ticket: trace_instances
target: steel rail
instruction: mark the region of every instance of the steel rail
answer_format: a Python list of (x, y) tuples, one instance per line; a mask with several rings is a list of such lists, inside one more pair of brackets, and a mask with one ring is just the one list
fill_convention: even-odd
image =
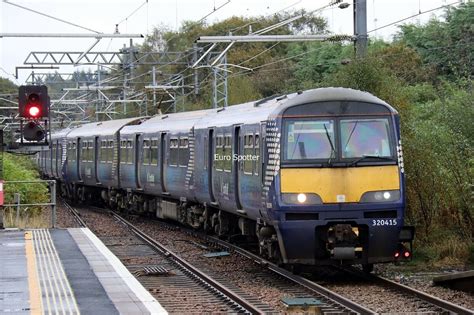
[(131, 223), (116, 213), (113, 213), (113, 217), (125, 225), (135, 234), (149, 245), (165, 255), (179, 265), (188, 270), (203, 282), (209, 285), (226, 296), (232, 301), (241, 307), (243, 311), (253, 314), (263, 314), (264, 312), (254, 305), (241, 297), (236, 293), (219, 282), (213, 279), (205, 273), (183, 259), (163, 245), (149, 236)]
[(377, 275), (370, 275), (370, 277), (388, 286), (407, 294), (414, 295), (419, 299), (429, 303), (438, 307), (453, 314), (474, 314), (474, 311), (441, 299), (434, 296), (402, 284)]
[(81, 227), (87, 228), (87, 224), (85, 222), (81, 217), (77, 210), (73, 208), (73, 207), (63, 200), (63, 202), (65, 206), (73, 216), (74, 219), (80, 226)]
[(249, 251), (215, 237), (192, 231), (192, 233), (196, 234), (212, 242), (216, 243), (220, 246), (225, 247), (247, 258), (252, 260), (258, 264), (264, 266), (272, 272), (280, 275), (290, 281), (306, 288), (310, 291), (323, 296), (352, 311), (359, 314), (378, 314), (371, 310), (324, 287), (312, 281), (298, 275), (296, 275), (285, 269), (280, 267), (273, 263)]
[(407, 295), (414, 296), (420, 300), (442, 309), (445, 312), (452, 314), (474, 314), (474, 311), (441, 299), (434, 296), (397, 282), (388, 279), (384, 277), (373, 274), (369, 274), (363, 273), (359, 269), (352, 267), (337, 267), (337, 269), (343, 271), (348, 272), (363, 279), (370, 280), (374, 282), (378, 282), (387, 287)]

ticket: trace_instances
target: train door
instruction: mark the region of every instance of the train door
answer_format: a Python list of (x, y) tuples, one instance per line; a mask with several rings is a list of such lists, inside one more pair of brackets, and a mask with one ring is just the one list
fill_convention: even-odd
[(76, 143), (76, 162), (77, 160), (76, 166), (76, 170), (79, 181), (82, 181), (81, 170), (82, 161), (81, 163), (82, 153), (82, 143), (81, 138), (77, 138)]
[(140, 156), (140, 134), (137, 134), (135, 138), (134, 162), (135, 164), (135, 177), (136, 185), (138, 189), (141, 189), (141, 183), (140, 178), (141, 166), (142, 162)]
[(60, 168), (60, 142), (58, 139), (55, 144), (56, 149), (55, 152), (55, 169), (54, 176), (57, 178), (59, 178)]
[(214, 165), (215, 163), (214, 158), (215, 160), (214, 153), (214, 129), (209, 128), (208, 133), (208, 168), (208, 182), (209, 188), (208, 186), (211, 202), (214, 203), (216, 202), (214, 191), (214, 179), (213, 181), (214, 175)]
[(260, 171), (259, 173), (261, 178), (262, 188), (265, 182), (265, 169), (266, 158), (265, 154), (266, 150), (266, 123), (262, 122), (260, 126), (260, 147), (259, 145), (260, 153), (260, 160), (257, 162), (260, 162)]
[(99, 153), (99, 145), (100, 143), (99, 138), (100, 137), (96, 136), (94, 142), (94, 173), (95, 179), (97, 183), (100, 183), (99, 174), (99, 158), (100, 160)]
[[(242, 210), (241, 198), (239, 172), (240, 162), (238, 158), (233, 160), (232, 171), (234, 179), (234, 195), (237, 209)], [(240, 144), (241, 132), (241, 126), (235, 126), (234, 128), (233, 143), (232, 148), (233, 146), (233, 157), (237, 156), (238, 157), (242, 156), (242, 152)]]
[(166, 169), (165, 165), (166, 161), (166, 133), (162, 132), (160, 136), (160, 149), (162, 150), (159, 150), (160, 156), (160, 179), (162, 192), (165, 193), (167, 192), (165, 182), (165, 177), (166, 179), (165, 173)]

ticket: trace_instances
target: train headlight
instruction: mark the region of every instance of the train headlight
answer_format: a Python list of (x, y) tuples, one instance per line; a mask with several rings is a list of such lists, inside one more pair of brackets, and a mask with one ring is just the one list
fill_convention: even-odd
[(282, 193), (282, 201), (286, 204), (302, 204), (309, 205), (322, 204), (322, 201), (318, 194), (312, 193)]
[(377, 191), (367, 192), (363, 194), (360, 200), (360, 202), (364, 203), (385, 202), (396, 201), (400, 199), (401, 193), (400, 195), (400, 190), (388, 190), (386, 191)]
[(302, 193), (301, 193), (297, 195), (297, 199), (299, 203), (305, 203), (307, 199), (306, 195)]

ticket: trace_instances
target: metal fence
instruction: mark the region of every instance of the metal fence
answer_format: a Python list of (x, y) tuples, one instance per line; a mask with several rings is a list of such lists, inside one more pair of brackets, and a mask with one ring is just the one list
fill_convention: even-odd
[[(56, 180), (32, 180), (30, 181), (4, 181), (4, 202), (3, 207), (0, 212), (0, 226), (8, 227), (29, 228), (54, 228), (56, 225)], [(34, 202), (40, 198), (41, 202)]]

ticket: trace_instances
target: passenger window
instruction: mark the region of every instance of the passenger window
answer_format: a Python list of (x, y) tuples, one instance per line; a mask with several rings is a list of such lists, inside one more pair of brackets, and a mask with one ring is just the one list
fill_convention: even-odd
[(106, 163), (107, 161), (107, 142), (104, 140), (103, 139), (100, 143), (100, 162), (102, 163)]
[(150, 163), (150, 140), (144, 140), (143, 143), (143, 164), (145, 165), (149, 165)]
[(127, 160), (127, 151), (126, 147), (127, 145), (127, 141), (121, 141), (120, 148), (120, 164), (126, 164)]
[(178, 139), (176, 138), (170, 138), (169, 144), (170, 152), (169, 165), (172, 166), (177, 166), (178, 164), (178, 154), (179, 148)]
[(260, 142), (259, 135), (257, 134), (255, 134), (254, 139), (254, 154), (253, 152), (255, 158), (254, 163), (254, 175), (258, 176), (259, 172), (259, 166), (261, 165), (260, 160)]
[(107, 151), (108, 161), (110, 163), (112, 163), (114, 159), (114, 141), (108, 141), (108, 147)]
[(244, 173), (247, 174), (252, 174), (253, 164), (252, 157), (254, 150), (254, 141), (253, 134), (246, 134), (244, 138), (244, 157), (245, 155), (244, 162)]
[(232, 167), (232, 154), (231, 137), (230, 135), (226, 135), (224, 138), (223, 154), (224, 158), (223, 165), (223, 170), (227, 172), (230, 172)]
[(216, 137), (215, 146), (215, 161), (214, 165), (216, 170), (218, 171), (222, 171), (223, 169), (224, 149), (224, 140), (223, 136), (218, 136)]
[(184, 167), (186, 167), (188, 163), (189, 157), (189, 151), (188, 138), (180, 138), (179, 141), (179, 152), (178, 156), (179, 160), (179, 166)]
[(153, 139), (152, 141), (151, 139), (151, 165), (158, 165), (158, 141), (157, 139)]
[(128, 164), (132, 164), (133, 162), (133, 145), (131, 140), (128, 140), (127, 143), (127, 162)]

